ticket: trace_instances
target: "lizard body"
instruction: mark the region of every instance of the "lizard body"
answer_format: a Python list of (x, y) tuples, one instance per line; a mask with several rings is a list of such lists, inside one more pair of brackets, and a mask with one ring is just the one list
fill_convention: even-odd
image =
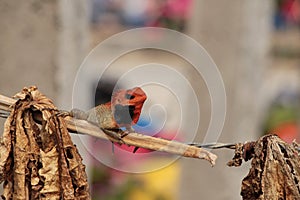
[(136, 124), (140, 116), (142, 109), (144, 103), (147, 97), (144, 91), (140, 87), (136, 87), (128, 90), (119, 90), (113, 93), (111, 101), (104, 104), (99, 105), (86, 112), (76, 109), (71, 110), (70, 115), (74, 117), (79, 119), (83, 119), (95, 124), (101, 128), (105, 133), (115, 138), (118, 137), (119, 140), (121, 136), (112, 135), (112, 131), (118, 131), (121, 127), (125, 127), (127, 131), (132, 131), (132, 125)]

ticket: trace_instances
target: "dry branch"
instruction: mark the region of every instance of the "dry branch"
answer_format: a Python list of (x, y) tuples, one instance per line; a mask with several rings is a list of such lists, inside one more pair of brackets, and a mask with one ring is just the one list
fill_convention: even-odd
[[(161, 138), (157, 138), (144, 135), (137, 133), (131, 133), (122, 139), (127, 145), (144, 148), (152, 150), (161, 151), (173, 154), (182, 155), (180, 156), (195, 158), (204, 159), (210, 162), (213, 167), (217, 158), (217, 156), (201, 148), (184, 144), (179, 142), (166, 140)], [(114, 140), (113, 138), (109, 138), (100, 128), (86, 121), (76, 119), (68, 116), (64, 118), (67, 125), (68, 130), (72, 132), (76, 132), (106, 140)], [(16, 100), (7, 97), (0, 94), (0, 109), (4, 110), (9, 111)], [(37, 113), (33, 116), (35, 120), (39, 121), (42, 117)]]

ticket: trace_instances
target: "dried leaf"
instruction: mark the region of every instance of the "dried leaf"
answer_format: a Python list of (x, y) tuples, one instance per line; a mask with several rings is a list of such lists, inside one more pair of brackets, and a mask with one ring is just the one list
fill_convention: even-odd
[(256, 142), (251, 145), (245, 144), (243, 148), (243, 154), (239, 153), (240, 158), (247, 160), (252, 157), (251, 168), (248, 175), (242, 180), (241, 196), (246, 200), (252, 200), (257, 199), (261, 200), (274, 199), (284, 199), (289, 200), (300, 199), (300, 188), (299, 184), (300, 178), (300, 159), (297, 151), (294, 146), (288, 144), (283, 141), (276, 135), (268, 135), (261, 138)]
[[(2, 198), (7, 200), (12, 199), (90, 199), (88, 188), (87, 177), (85, 171), (85, 167), (82, 163), (82, 159), (75, 146), (72, 142), (64, 121), (61, 117), (57, 116), (57, 108), (53, 105), (52, 101), (38, 91), (36, 87), (25, 88), (15, 96), (20, 99), (14, 105), (10, 115), (6, 121), (3, 137), (1, 138), (0, 145), (1, 156), (0, 157), (0, 181), (4, 182), (3, 187), (4, 189)], [(38, 113), (41, 114), (42, 126), (38, 125), (33, 119), (33, 115)]]

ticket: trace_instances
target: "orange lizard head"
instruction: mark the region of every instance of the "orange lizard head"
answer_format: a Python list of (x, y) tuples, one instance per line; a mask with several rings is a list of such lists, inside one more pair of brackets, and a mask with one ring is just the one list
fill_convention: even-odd
[(119, 126), (123, 126), (127, 127), (136, 124), (138, 120), (142, 110), (142, 107), (147, 97), (145, 93), (141, 88), (137, 87), (135, 87), (135, 88), (127, 90), (119, 90), (115, 92), (112, 96), (111, 106), (115, 121), (116, 121)]

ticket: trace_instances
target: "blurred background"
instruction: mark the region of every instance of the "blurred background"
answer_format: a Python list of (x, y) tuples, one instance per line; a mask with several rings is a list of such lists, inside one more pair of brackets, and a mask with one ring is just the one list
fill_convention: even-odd
[[(119, 32), (139, 27), (164, 27), (182, 32), (192, 37), (206, 49), (220, 70), (225, 86), (227, 98), (227, 116), (219, 142), (241, 142), (255, 140), (267, 133), (276, 133), (287, 142), (299, 139), (300, 115), (300, 0), (258, 0), (246, 1), (230, 0), (226, 1), (180, 0), (59, 0), (46, 1), (32, 0), (25, 1), (4, 0), (0, 2), (0, 93), (10, 97), (26, 86), (37, 85), (41, 92), (52, 98), (58, 107), (67, 110), (72, 108), (72, 90), (77, 70), (89, 52), (102, 41)], [(246, 176), (250, 165), (248, 163), (239, 168), (227, 168), (226, 163), (233, 157), (233, 150), (219, 150), (215, 152), (219, 157), (216, 167), (212, 168), (205, 161), (183, 158), (162, 169), (148, 173), (134, 174), (121, 172), (105, 166), (91, 156), (78, 137), (73, 138), (83, 156), (87, 168), (93, 199), (109, 200), (120, 199), (155, 199), (159, 200), (186, 199), (241, 199), (239, 194), (242, 178)], [(109, 101), (111, 93), (117, 80), (130, 69), (146, 63), (159, 63), (170, 66), (185, 76), (201, 101), (201, 123), (195, 141), (202, 141), (210, 120), (210, 98), (205, 84), (202, 79), (184, 59), (170, 53), (145, 50), (130, 53), (113, 62), (106, 72), (103, 81), (91, 80), (92, 84), (86, 89), (98, 103)], [(160, 131), (159, 136), (172, 138), (178, 121), (175, 97), (158, 88), (145, 91), (152, 94), (151, 98), (145, 106), (146, 112), (152, 104), (163, 103), (171, 118), (167, 118), (166, 127)], [(169, 159), (167, 155), (145, 159), (135, 159), (133, 166), (153, 165)], [(190, 109), (194, 107), (189, 100), (189, 94), (182, 92), (186, 96), (184, 109)], [(193, 119), (183, 119), (185, 122), (182, 135), (189, 130), (189, 124)], [(103, 151), (101, 146), (93, 141), (91, 147), (94, 152)], [(142, 117), (138, 124), (142, 127), (149, 123), (149, 119)], [(143, 131), (150, 134), (156, 127), (149, 127)], [(111, 51), (128, 43), (112, 45)], [(0, 128), (2, 132), (4, 120), (0, 119)], [(170, 79), (170, 82), (177, 82), (171, 77), (160, 77)], [(116, 156), (116, 160), (122, 165), (122, 159)], [(95, 64), (102, 61), (94, 59)], [(125, 81), (122, 86), (127, 88)], [(182, 85), (182, 91), (186, 91)], [(92, 93), (96, 88), (96, 94)]]

